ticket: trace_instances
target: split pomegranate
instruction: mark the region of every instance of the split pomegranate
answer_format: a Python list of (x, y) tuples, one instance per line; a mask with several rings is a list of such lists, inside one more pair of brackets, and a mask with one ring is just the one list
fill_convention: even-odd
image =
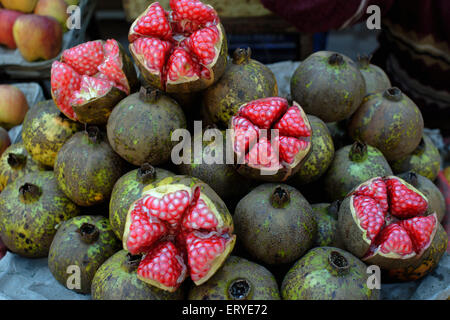
[(428, 211), (428, 201), (422, 193), (400, 178), (393, 176), (372, 178), (355, 188), (345, 199), (340, 208), (338, 222), (339, 230), (348, 250), (369, 264), (375, 264), (385, 269), (390, 269), (406, 267), (420, 259), (432, 242), (439, 224), (436, 214)]
[(196, 285), (200, 285), (209, 279), (217, 270), (232, 250), (235, 242), (232, 219), (226, 207), (216, 194), (210, 197), (205, 192), (206, 186), (209, 192), (214, 192), (209, 187), (200, 183), (190, 187), (183, 184), (175, 184), (161, 185), (149, 190), (145, 190), (141, 198), (132, 204), (127, 217), (123, 239), (123, 247), (132, 254), (145, 254), (137, 270), (138, 278), (150, 284), (167, 291), (175, 291), (189, 275)]
[(302, 162), (309, 153), (311, 146), (311, 140), (312, 132), (310, 123), (303, 110), (295, 101), (291, 107), (286, 99), (279, 97), (271, 97), (251, 101), (241, 106), (236, 114), (230, 119), (231, 136), (234, 150), (237, 160), (237, 169), (242, 175), (266, 181), (283, 181), (299, 170)]
[(157, 2), (152, 3), (135, 21), (130, 28), (129, 34), (130, 50), (146, 82), (150, 85), (168, 92), (191, 92), (203, 90), (213, 84), (224, 73), (227, 60), (227, 44), (224, 29), (220, 23), (217, 12), (210, 6), (204, 4), (198, 0), (170, 0), (171, 11), (165, 11), (161, 5)]
[(105, 124), (114, 106), (122, 99), (129, 94), (132, 89), (137, 83), (137, 76), (132, 61), (118, 42), (112, 38), (106, 41), (100, 40), (90, 41), (66, 50), (62, 54), (61, 62), (55, 61), (52, 66), (51, 73), (51, 86), (52, 96), (59, 109), (70, 119), (91, 124)]

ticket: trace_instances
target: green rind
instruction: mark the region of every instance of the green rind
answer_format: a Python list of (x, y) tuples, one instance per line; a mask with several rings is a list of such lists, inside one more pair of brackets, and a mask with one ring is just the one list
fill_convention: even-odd
[(340, 248), (345, 250), (345, 246), (342, 240), (340, 239), (337, 227), (337, 219), (328, 213), (330, 205), (331, 204), (325, 203), (311, 205), (317, 225), (317, 235), (315, 239), (314, 246), (319, 247), (327, 246)]
[(192, 287), (188, 295), (188, 300), (234, 300), (228, 295), (228, 290), (233, 281), (237, 279), (244, 279), (248, 281), (251, 287), (250, 297), (249, 295), (246, 300), (280, 300), (280, 296), (277, 283), (271, 272), (262, 266), (242, 258), (235, 256), (229, 256), (222, 266), (207, 282), (200, 286)]
[[(330, 247), (320, 247), (311, 250), (302, 258), (289, 270), (284, 279), (281, 286), (281, 295), (284, 300), (375, 300), (379, 299), (379, 290), (370, 290), (367, 286), (367, 266), (361, 261), (351, 254), (341, 249)], [(328, 260), (329, 254), (334, 251), (340, 253), (347, 261), (349, 265), (348, 273), (339, 274), (331, 268)]]
[(128, 271), (124, 264), (126, 260), (127, 251), (121, 250), (104, 262), (97, 271), (92, 281), (91, 292), (93, 300), (184, 300), (184, 292), (182, 288), (172, 293), (159, 289), (144, 282), (138, 279), (136, 271)]
[(81, 129), (82, 125), (63, 116), (52, 100), (49, 100), (39, 103), (28, 111), (25, 117), (23, 124), (22, 135), (23, 143), (28, 152), (35, 161), (40, 163), (45, 166), (53, 167), (58, 151), (62, 146), (73, 134)]
[(175, 175), (171, 172), (160, 168), (155, 168), (155, 177), (153, 180), (146, 183), (141, 182), (137, 179), (138, 169), (133, 170), (125, 174), (116, 182), (112, 191), (109, 206), (109, 220), (113, 231), (118, 238), (122, 240), (125, 223), (129, 208), (132, 203), (141, 197), (142, 191), (147, 184), (164, 178), (170, 176)]
[[(241, 200), (236, 207), (233, 218), (235, 223), (236, 233), (238, 240), (250, 255), (258, 261), (273, 265), (293, 262), (300, 257), (309, 249), (312, 247), (317, 231), (317, 226), (311, 206), (309, 204), (299, 191), (289, 185), (268, 183), (259, 186), (254, 189)], [(290, 195), (290, 203), (284, 208), (275, 208), (271, 205), (270, 198), (277, 185), (283, 187)]]
[(93, 143), (88, 136), (88, 132), (84, 131), (75, 134), (65, 143), (58, 153), (54, 170), (57, 177), (59, 186), (70, 199), (81, 206), (89, 206), (109, 200), (114, 184), (121, 176), (124, 165), (123, 161), (112, 149), (101, 132), (98, 143)]
[[(41, 171), (45, 171), (47, 168), (40, 164), (34, 161), (25, 148), (23, 142), (19, 142), (10, 146), (5, 150), (0, 158), (0, 192), (5, 189), (8, 184), (13, 182), (16, 179), (22, 177), (28, 173), (32, 172)], [(11, 153), (21, 155), (26, 157), (26, 162), (24, 166), (17, 168), (12, 168), (8, 163), (8, 155)]]
[(122, 158), (131, 163), (138, 166), (147, 162), (153, 165), (158, 165), (169, 161), (172, 149), (177, 143), (177, 141), (171, 141), (171, 135), (177, 129), (185, 129), (187, 125), (185, 116), (182, 109), (175, 100), (163, 94), (159, 98), (155, 103), (146, 103), (140, 99), (140, 93), (135, 93), (122, 100), (114, 109), (108, 120), (107, 129), (108, 140), (112, 147)]
[[(116, 252), (121, 249), (121, 244), (113, 232), (107, 218), (100, 216), (79, 216), (64, 222), (58, 229), (50, 248), (48, 260), (48, 266), (51, 273), (60, 284), (66, 287), (67, 281), (72, 274), (67, 272), (69, 266), (78, 266), (80, 271), (80, 288), (73, 289), (74, 292), (87, 294), (91, 292), (91, 282), (97, 270), (103, 263), (107, 259)], [(84, 222), (95, 226), (99, 231), (99, 235), (98, 240), (91, 244), (87, 244), (83, 242), (79, 233), (77, 232)]]
[[(58, 225), (62, 222), (76, 216), (80, 213), (79, 209), (59, 188), (54, 173), (50, 171), (30, 173), (17, 179), (12, 183), (6, 187), (0, 195), (0, 235), (7, 248), (13, 252), (26, 257), (33, 258), (47, 257), (51, 243), (57, 231)], [(42, 194), (38, 201), (31, 203), (25, 203), (19, 200), (19, 188), (26, 183), (31, 183), (41, 188)]]

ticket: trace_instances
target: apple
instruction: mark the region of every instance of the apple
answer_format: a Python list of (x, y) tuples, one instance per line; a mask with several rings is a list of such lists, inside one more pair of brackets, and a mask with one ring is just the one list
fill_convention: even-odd
[(5, 9), (0, 9), (0, 44), (5, 45), (12, 50), (17, 48), (13, 35), (12, 30), (14, 23), (19, 16), (23, 15), (23, 13), (17, 11)]
[(67, 3), (63, 0), (39, 0), (35, 8), (34, 13), (38, 15), (54, 17), (62, 25), (63, 31), (67, 31), (66, 23), (69, 16), (67, 12)]
[(5, 84), (7, 85), (0, 85), (0, 126), (8, 130), (13, 127), (22, 123), (27, 112), (29, 108), (28, 103), (22, 91), (15, 86)]
[(14, 10), (20, 11), (25, 13), (29, 13), (33, 12), (38, 0), (0, 0), (0, 1), (4, 8)]
[(11, 145), (11, 141), (9, 136), (8, 131), (1, 127), (0, 128), (0, 157), (6, 149)]
[(13, 35), (17, 46), (24, 59), (28, 61), (45, 60), (51, 59), (57, 56), (61, 50), (63, 33), (61, 25), (55, 18), (31, 14), (19, 16), (13, 25)]

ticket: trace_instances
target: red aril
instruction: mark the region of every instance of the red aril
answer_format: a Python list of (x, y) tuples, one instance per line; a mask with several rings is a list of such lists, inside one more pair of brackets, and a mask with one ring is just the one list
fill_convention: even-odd
[(198, 0), (170, 0), (171, 11), (167, 11), (157, 2), (152, 3), (134, 22), (131, 27), (129, 33), (130, 50), (140, 70), (145, 81), (150, 85), (168, 92), (188, 93), (202, 90), (213, 84), (224, 73), (227, 60), (227, 44), (224, 30), (214, 9)]
[(232, 218), (225, 205), (209, 186), (197, 180), (188, 179), (187, 183), (179, 182), (186, 178), (180, 176), (167, 179), (176, 183), (168, 184), (161, 183), (144, 190), (141, 198), (133, 203), (129, 210), (125, 226), (123, 241), (124, 248), (132, 254), (140, 254), (144, 255), (137, 272), (139, 279), (167, 291), (175, 291), (189, 275), (197, 286), (208, 280), (218, 269), (234, 247), (235, 239)]
[(339, 210), (339, 216), (338, 223), (339, 231), (347, 249), (368, 264), (375, 264), (384, 269), (391, 269), (406, 268), (417, 263), (428, 249), (433, 241), (436, 231), (439, 226), (436, 214), (428, 211), (428, 200), (422, 193), (400, 178), (392, 176), (373, 178), (358, 186), (345, 198)]
[(241, 106), (236, 114), (231, 118), (230, 125), (233, 149), (237, 159), (237, 169), (242, 175), (266, 181), (283, 181), (299, 170), (302, 162), (310, 152), (312, 131), (309, 121), (301, 107), (295, 102), (291, 107), (286, 99), (278, 97), (271, 97), (251, 101)]
[(137, 76), (132, 62), (119, 43), (114, 38), (105, 41), (101, 40), (90, 41), (66, 50), (62, 54), (61, 61), (55, 61), (52, 66), (51, 75), (51, 89), (53, 99), (60, 110), (70, 119), (89, 124), (105, 124), (114, 106), (122, 99), (130, 93), (137, 83)]

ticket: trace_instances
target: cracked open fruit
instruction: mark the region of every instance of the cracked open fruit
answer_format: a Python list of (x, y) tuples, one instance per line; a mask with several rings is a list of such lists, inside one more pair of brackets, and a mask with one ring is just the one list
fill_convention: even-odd
[(66, 50), (62, 54), (61, 61), (56, 61), (52, 64), (51, 75), (51, 91), (53, 99), (60, 110), (71, 119), (90, 124), (105, 124), (114, 106), (131, 92), (137, 83), (137, 75), (130, 57), (126, 54), (122, 46), (115, 39), (109, 39), (105, 41), (101, 40), (90, 41)]
[(227, 59), (227, 44), (224, 30), (217, 13), (212, 7), (197, 0), (170, 0), (171, 11), (165, 11), (161, 5), (157, 2), (152, 3), (133, 23), (129, 32), (130, 51), (134, 58), (144, 78), (150, 85), (168, 92), (191, 92), (203, 90), (211, 85), (222, 76), (225, 70)]
[(180, 183), (160, 185), (159, 187), (143, 191), (143, 196), (132, 204), (127, 217), (123, 239), (123, 247), (132, 254), (145, 254), (137, 270), (137, 275), (139, 279), (161, 289), (174, 292), (189, 275), (196, 285), (200, 285), (209, 279), (222, 264), (234, 247), (235, 239), (232, 218), (223, 201), (205, 183), (200, 183), (190, 186)]
[(309, 121), (300, 105), (295, 102), (290, 107), (286, 99), (279, 97), (271, 97), (252, 101), (242, 105), (230, 121), (232, 144), (237, 161), (237, 169), (239, 173), (250, 178), (268, 181), (283, 181), (299, 170), (301, 164), (310, 151), (312, 131)]
[(347, 249), (368, 264), (375, 264), (384, 269), (404, 268), (416, 263), (427, 251), (432, 243), (439, 224), (436, 214), (428, 211), (428, 201), (422, 193), (400, 178), (393, 176), (382, 177), (377, 177), (369, 180), (356, 187), (344, 200), (339, 210), (338, 227)]

